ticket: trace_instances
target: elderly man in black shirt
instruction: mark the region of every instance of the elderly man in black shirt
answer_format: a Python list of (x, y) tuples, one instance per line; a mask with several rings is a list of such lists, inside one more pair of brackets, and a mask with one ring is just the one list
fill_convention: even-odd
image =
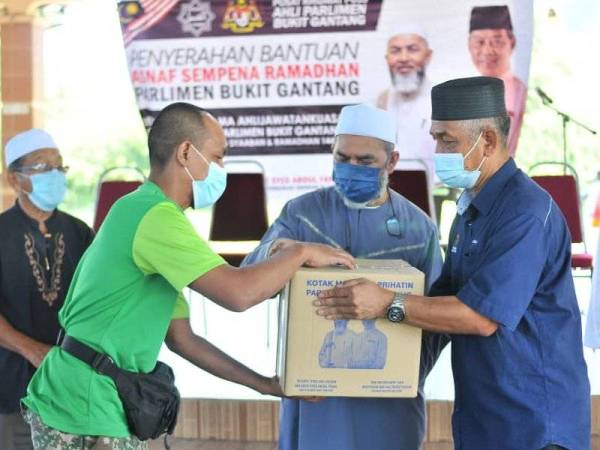
[(15, 206), (0, 214), (0, 375), (0, 450), (32, 449), (30, 429), (20, 415), (19, 401), (25, 394), (29, 380), (56, 339), (59, 328), (58, 315), (79, 260), (92, 240), (93, 232), (85, 223), (55, 208), (63, 201), (66, 190), (65, 171), (61, 156), (51, 136), (43, 130), (32, 129), (14, 136), (6, 145), (4, 151), (8, 181), (18, 196)]

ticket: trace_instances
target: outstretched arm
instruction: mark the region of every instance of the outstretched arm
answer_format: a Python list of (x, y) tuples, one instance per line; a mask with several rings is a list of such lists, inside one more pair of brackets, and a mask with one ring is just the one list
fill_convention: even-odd
[[(406, 323), (426, 330), (440, 333), (467, 334), (489, 336), (495, 333), (498, 326), (497, 322), (481, 314), (454, 296), (436, 297), (428, 297), (409, 295), (405, 301)], [(317, 308), (317, 313), (331, 320), (338, 319), (372, 319), (380, 317), (385, 317), (387, 309), (394, 297), (394, 292), (383, 288), (371, 281), (364, 279), (348, 280), (341, 285), (321, 293), (314, 304)]]
[(276, 255), (266, 261), (255, 265), (239, 268), (226, 265), (220, 265), (200, 277), (190, 284), (190, 288), (210, 299), (224, 308), (234, 311), (243, 311), (272, 296), (284, 287), (298, 269), (304, 265), (314, 267), (334, 265), (341, 265), (351, 268), (355, 267), (354, 259), (345, 251), (321, 244), (293, 243), (279, 251)]
[(246, 386), (257, 391), (262, 394), (281, 397), (283, 393), (277, 379), (263, 376), (259, 374), (232, 358), (204, 339), (196, 335), (191, 328), (189, 319), (173, 319), (170, 324), (165, 342), (170, 350), (176, 353), (196, 366), (220, 378)]

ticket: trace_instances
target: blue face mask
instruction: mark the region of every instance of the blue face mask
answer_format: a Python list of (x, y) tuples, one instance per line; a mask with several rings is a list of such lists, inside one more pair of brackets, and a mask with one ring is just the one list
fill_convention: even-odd
[(342, 195), (352, 202), (361, 203), (367, 202), (375, 199), (378, 195), (381, 189), (381, 169), (377, 168), (338, 162), (334, 164), (333, 175), (333, 180), (337, 188)]
[(28, 175), (32, 185), (32, 192), (27, 194), (31, 202), (39, 209), (48, 212), (53, 211), (64, 199), (67, 187), (65, 174), (57, 169), (55, 169), (38, 174)]
[(209, 163), (203, 155), (192, 145), (193, 150), (205, 161), (208, 166), (208, 174), (206, 178), (202, 180), (195, 180), (187, 168), (186, 166), (184, 168), (192, 180), (193, 196), (194, 208), (197, 209), (213, 205), (221, 196), (226, 188), (227, 180), (227, 173), (224, 168), (213, 162)]
[(437, 175), (443, 183), (450, 187), (457, 188), (471, 189), (476, 183), (481, 174), (480, 169), (486, 158), (484, 157), (477, 169), (471, 171), (464, 169), (464, 161), (475, 148), (483, 133), (481, 133), (471, 148), (464, 157), (461, 153), (438, 153), (434, 154), (434, 159), (435, 171)]

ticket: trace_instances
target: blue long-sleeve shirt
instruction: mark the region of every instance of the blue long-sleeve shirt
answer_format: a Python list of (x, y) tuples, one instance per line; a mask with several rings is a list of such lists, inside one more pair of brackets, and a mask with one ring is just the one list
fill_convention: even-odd
[[(345, 249), (355, 257), (379, 259), (402, 259), (425, 273), (427, 288), (437, 279), (441, 271), (442, 259), (435, 226), (421, 210), (403, 197), (391, 190), (389, 201), (377, 208), (353, 209), (347, 208), (338, 194), (332, 186), (306, 194), (287, 202), (280, 216), (267, 231), (260, 244), (244, 261), (244, 265), (256, 263), (267, 259), (272, 243), (280, 238), (327, 244)], [(422, 387), (426, 376), (446, 341), (443, 337), (431, 336), (423, 340), (419, 393), (416, 399), (339, 398), (329, 398), (315, 404), (292, 399), (283, 399), (282, 406), (279, 449), (284, 450), (362, 450), (366, 449), (387, 450), (418, 450), (423, 440), (425, 429), (425, 405)], [(388, 233), (386, 222), (395, 216), (400, 224), (400, 235)]]
[(450, 235), (448, 252), (442, 275), (432, 288), (430, 295), (453, 295), (480, 314), (498, 323), (498, 330), (489, 337), (452, 334), (452, 363), (456, 395), (453, 419), (454, 446), (459, 450), (509, 450), (538, 449), (553, 443), (572, 450), (588, 450), (590, 446), (590, 389), (581, 341), (581, 320), (571, 273), (570, 236), (564, 217), (550, 196), (516, 167), (510, 158), (487, 182), (462, 215), (456, 216)]

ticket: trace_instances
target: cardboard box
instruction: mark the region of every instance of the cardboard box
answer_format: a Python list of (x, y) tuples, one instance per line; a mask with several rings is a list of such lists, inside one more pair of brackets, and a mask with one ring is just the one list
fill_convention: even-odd
[(357, 270), (338, 268), (301, 268), (287, 286), (281, 296), (279, 320), (279, 335), (277, 357), (277, 371), (284, 393), (289, 396), (399, 397), (417, 397), (421, 342), (421, 329), (402, 324), (392, 323), (383, 318), (372, 321), (332, 321), (318, 316), (312, 303), (320, 292), (350, 279), (365, 278), (375, 281), (385, 288), (400, 292), (424, 295), (424, 274), (401, 260), (359, 260)]

